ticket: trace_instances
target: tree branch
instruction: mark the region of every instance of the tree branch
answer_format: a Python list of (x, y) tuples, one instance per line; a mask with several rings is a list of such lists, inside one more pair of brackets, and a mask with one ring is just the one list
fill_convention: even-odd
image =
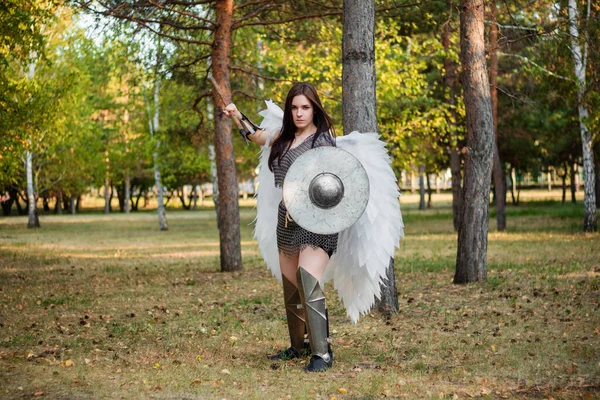
[(233, 25), (238, 24), (243, 21), (250, 19), (271, 8), (278, 7), (278, 5), (274, 4), (265, 4), (248, 13), (239, 18), (233, 20)]
[[(511, 99), (514, 100), (518, 101), (524, 104), (531, 105), (535, 104), (534, 102), (527, 100), (523, 97), (517, 96), (505, 90), (501, 87), (496, 85), (496, 89)], [(513, 105), (514, 107), (514, 103), (513, 101)]]
[(536, 67), (542, 71), (545, 72), (550, 75), (560, 79), (566, 80), (571, 82), (575, 82), (576, 81), (571, 78), (559, 75), (543, 67), (526, 57), (521, 55), (498, 52), (497, 54), (500, 56), (514, 57), (523, 60), (528, 63)]
[(161, 37), (165, 37), (174, 41), (195, 44), (211, 46), (212, 42), (205, 41), (181, 37), (162, 32), (149, 25), (153, 23), (172, 26), (177, 29), (198, 30), (205, 30), (212, 31), (213, 28), (200, 26), (190, 27), (186, 27), (167, 20), (164, 21), (147, 18), (141, 18), (125, 14), (120, 12), (123, 7), (119, 6), (115, 8), (111, 8), (101, 3), (100, 3), (106, 10), (99, 10), (90, 6), (89, 3), (84, 3), (80, 1), (78, 3), (80, 7), (95, 14), (132, 22), (140, 26)]
[(249, 70), (249, 69), (237, 66), (231, 66), (230, 69), (233, 70), (242, 72), (251, 76), (257, 77), (261, 79), (267, 80), (275, 82), (293, 82), (293, 80), (287, 79), (281, 79), (272, 77), (264, 76), (259, 73)]
[[(528, 27), (516, 25), (503, 25), (501, 24), (496, 22), (495, 25), (499, 27), (498, 28), (502, 29), (523, 30), (534, 31), (538, 32), (538, 28), (534, 27)], [(483, 22), (487, 25), (490, 25), (494, 23), (493, 21), (487, 21), (487, 20)]]
[(194, 101), (192, 107), (195, 110), (199, 113), (202, 114), (202, 111), (197, 108), (198, 104), (205, 98), (211, 97), (212, 95), (212, 91), (208, 91), (210, 92), (205, 92), (199, 95)]
[(174, 8), (168, 8), (159, 2), (148, 0), (148, 2), (157, 8), (163, 10), (169, 11), (187, 17), (200, 21), (204, 22), (212, 26), (212, 28), (206, 28), (213, 30), (216, 26), (215, 21), (201, 17), (195, 14), (189, 12), (183, 11), (178, 10)]
[(259, 5), (263, 5), (265, 4), (265, 0), (258, 0), (254, 1), (250, 1), (236, 6), (234, 6), (234, 10), (241, 10), (241, 9), (253, 6)]
[(242, 23), (238, 24), (234, 23), (232, 29), (233, 30), (248, 26), (258, 26), (256, 25), (264, 26), (284, 24), (297, 21), (323, 17), (330, 16), (338, 16), (342, 15), (342, 10), (338, 11), (324, 13), (314, 14), (305, 15), (276, 21), (258, 21), (254, 22)]

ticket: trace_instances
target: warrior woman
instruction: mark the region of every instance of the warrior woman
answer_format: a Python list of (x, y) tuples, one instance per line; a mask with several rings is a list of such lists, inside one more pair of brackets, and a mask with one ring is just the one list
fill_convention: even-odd
[[(225, 114), (235, 120), (244, 138), (262, 146), (257, 197), (257, 215), (254, 235), (267, 265), (273, 274), (282, 281), (288, 328), (291, 346), (269, 358), (285, 360), (312, 355), (305, 371), (314, 372), (326, 370), (332, 366), (333, 356), (329, 340), (329, 321), (322, 287), (327, 280), (333, 279), (335, 288), (352, 322), (357, 322), (361, 315), (369, 312), (376, 299), (381, 297), (381, 285), (387, 278), (387, 270), (404, 233), (398, 197), (399, 191), (389, 155), (378, 134), (353, 132), (334, 139), (331, 119), (324, 110), (314, 87), (307, 83), (295, 83), (289, 91), (283, 111), (271, 101), (266, 101), (267, 109), (260, 113), (264, 118), (259, 128), (231, 103), (223, 110)], [(281, 189), (286, 177), (297, 179), (296, 173), (308, 173), (303, 162), (317, 151), (332, 157), (326, 160), (314, 160), (315, 164), (357, 165), (338, 161), (352, 159), (361, 165), (333, 176), (340, 180), (342, 199), (337, 205), (326, 204), (323, 208), (334, 210), (344, 204), (344, 210), (358, 211), (352, 193), (361, 192), (364, 206), (348, 224), (341, 224), (335, 234), (329, 229), (315, 234), (299, 225), (308, 226), (305, 220), (291, 218), (282, 197), (291, 193)], [(287, 197), (289, 210), (300, 204), (300, 197)], [(364, 179), (348, 179), (359, 170), (364, 171)], [(321, 204), (311, 197), (309, 207)], [(348, 185), (343, 187), (341, 174)], [(327, 214), (317, 214), (326, 219)], [(322, 228), (312, 224), (317, 231)], [(292, 165), (297, 158), (299, 164)]]
[[(337, 249), (338, 234), (315, 234), (304, 229), (291, 219), (282, 200), (279, 204), (276, 234), (279, 253), (279, 265), (282, 276), (284, 300), (286, 309), (288, 330), (291, 343), (289, 348), (269, 357), (274, 360), (287, 360), (311, 354), (311, 359), (305, 370), (309, 372), (322, 371), (332, 366), (333, 356), (328, 336), (329, 324), (324, 294), (320, 282), (330, 258)], [(328, 146), (335, 146), (334, 131), (331, 119), (323, 108), (315, 88), (308, 83), (301, 82), (293, 85), (286, 98), (282, 129), (273, 137), (272, 133), (261, 129), (250, 121), (245, 115), (239, 112), (234, 104), (229, 104), (223, 112), (228, 116), (238, 118), (248, 129), (246, 139), (262, 146), (272, 143), (267, 167), (274, 173), (275, 187), (282, 187), (287, 171), (298, 156), (315, 147)], [(308, 337), (308, 344), (305, 340), (305, 331)]]

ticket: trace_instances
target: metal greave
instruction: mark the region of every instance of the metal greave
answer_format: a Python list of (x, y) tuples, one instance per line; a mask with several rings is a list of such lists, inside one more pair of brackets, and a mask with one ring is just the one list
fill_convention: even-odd
[(304, 336), (306, 327), (305, 320), (305, 313), (302, 304), (301, 297), (297, 288), (282, 274), (284, 299), (287, 319), (288, 329), (291, 345), (298, 353), (302, 353), (305, 348)]
[(331, 358), (329, 350), (328, 333), (329, 327), (324, 293), (317, 279), (303, 268), (300, 265), (297, 272), (297, 278), (298, 290), (305, 310), (306, 320), (306, 324), (312, 355), (321, 357), (325, 362), (330, 362)]

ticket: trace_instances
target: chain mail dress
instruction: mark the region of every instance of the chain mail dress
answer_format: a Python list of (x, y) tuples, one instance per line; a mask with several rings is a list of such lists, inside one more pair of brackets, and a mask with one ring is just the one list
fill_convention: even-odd
[[(330, 234), (326, 235), (313, 233), (308, 231), (301, 227), (294, 221), (290, 217), (284, 204), (280, 201), (279, 206), (277, 224), (277, 244), (279, 251), (288, 257), (294, 256), (307, 247), (320, 248), (324, 250), (330, 257), (336, 252), (337, 248), (338, 234)], [(334, 137), (327, 133), (322, 133), (315, 139), (314, 134), (308, 137), (299, 145), (288, 150), (282, 157), (279, 164), (276, 159), (273, 164), (273, 169), (275, 184), (276, 187), (282, 187), (286, 175), (288, 170), (292, 164), (300, 155), (314, 147), (329, 146), (336, 146)]]

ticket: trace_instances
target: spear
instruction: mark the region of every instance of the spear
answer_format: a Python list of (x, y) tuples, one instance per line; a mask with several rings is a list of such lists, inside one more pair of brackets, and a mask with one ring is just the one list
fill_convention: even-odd
[[(213, 76), (209, 76), (209, 80), (210, 79), (216, 92), (219, 96), (224, 104), (223, 109), (232, 102), (227, 98), (219, 85)], [(247, 136), (249, 133), (244, 127), (239, 118), (235, 115), (231, 115), (231, 117), (238, 128), (240, 134), (248, 144), (248, 140)]]

